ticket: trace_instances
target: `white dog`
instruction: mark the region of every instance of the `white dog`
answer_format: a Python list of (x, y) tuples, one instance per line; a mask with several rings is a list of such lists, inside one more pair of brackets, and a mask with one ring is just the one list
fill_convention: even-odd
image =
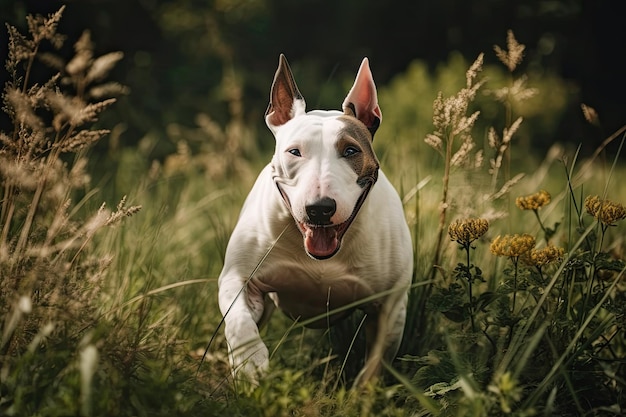
[(267, 297), (293, 320), (308, 321), (311, 327), (324, 327), (350, 313), (335, 310), (365, 299), (360, 307), (366, 314), (367, 360), (357, 379), (359, 385), (380, 372), (380, 359), (393, 360), (401, 341), (405, 321), (407, 298), (413, 267), (412, 243), (399, 196), (382, 172), (372, 147), (373, 136), (382, 119), (375, 86), (367, 58), (363, 60), (352, 88), (343, 103), (343, 111), (305, 111), (305, 102), (297, 87), (285, 57), (281, 55), (270, 93), (270, 102), (264, 119), (277, 140), (272, 162), (263, 169), (246, 200), (227, 248), (224, 267), (219, 278), (219, 305), (225, 321), (225, 331), (233, 373), (242, 372), (253, 381), (268, 368), (268, 349), (260, 338), (258, 325), (268, 317), (274, 307)]

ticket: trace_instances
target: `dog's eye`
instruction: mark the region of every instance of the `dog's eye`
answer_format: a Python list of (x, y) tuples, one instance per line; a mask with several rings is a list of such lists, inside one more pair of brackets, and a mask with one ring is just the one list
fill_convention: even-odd
[(357, 148), (353, 146), (349, 146), (345, 148), (343, 152), (343, 157), (349, 157), (354, 155), (360, 152), (360, 149)]
[(297, 157), (301, 157), (302, 156), (300, 150), (296, 148), (292, 148), (294, 149), (290, 149), (286, 152), (288, 152), (293, 155)]

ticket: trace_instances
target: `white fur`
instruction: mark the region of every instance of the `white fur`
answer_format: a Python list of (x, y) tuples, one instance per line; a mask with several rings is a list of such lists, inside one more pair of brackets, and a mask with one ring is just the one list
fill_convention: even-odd
[[(302, 106), (289, 121), (281, 126), (270, 126), (276, 137), (276, 150), (271, 163), (263, 169), (244, 203), (239, 219), (228, 244), (224, 266), (219, 279), (219, 305), (225, 320), (225, 331), (233, 373), (242, 372), (253, 380), (266, 371), (268, 364), (268, 350), (259, 335), (258, 323), (269, 314), (265, 295), (270, 295), (275, 304), (293, 318), (303, 320), (325, 314), (329, 310), (328, 302), (335, 307), (387, 291), (384, 295), (363, 307), (368, 314), (366, 333), (368, 340), (368, 358), (361, 375), (362, 382), (378, 373), (381, 358), (393, 360), (401, 341), (406, 314), (407, 294), (413, 267), (411, 239), (399, 196), (382, 171), (344, 237), (339, 251), (329, 259), (317, 260), (307, 255), (303, 245), (303, 237), (295, 222), (306, 219), (305, 205), (326, 197), (336, 200), (337, 208), (331, 220), (333, 224), (342, 223), (349, 218), (363, 189), (356, 183), (357, 175), (344, 158), (339, 155), (334, 145), (345, 122), (338, 119), (343, 113), (335, 111), (313, 111), (305, 114)], [(287, 207), (277, 187), (278, 182), (291, 203), (291, 212)], [(288, 151), (296, 147), (303, 156), (297, 158)], [(294, 107), (304, 101), (294, 100)], [(278, 171), (283, 175), (274, 179)]]

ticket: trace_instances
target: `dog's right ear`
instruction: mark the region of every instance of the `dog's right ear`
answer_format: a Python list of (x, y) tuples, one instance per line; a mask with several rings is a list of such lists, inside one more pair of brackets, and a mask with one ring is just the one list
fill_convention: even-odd
[(373, 137), (382, 120), (382, 114), (378, 103), (376, 87), (373, 78), (369, 65), (369, 60), (364, 57), (358, 72), (353, 86), (344, 101), (342, 106), (344, 113), (355, 117), (361, 121), (367, 128)]
[(279, 58), (279, 65), (274, 77), (270, 94), (270, 101), (265, 114), (266, 125), (275, 133), (279, 127), (286, 123), (294, 117), (305, 113), (305, 101), (296, 84), (291, 70), (285, 57), (282, 53)]

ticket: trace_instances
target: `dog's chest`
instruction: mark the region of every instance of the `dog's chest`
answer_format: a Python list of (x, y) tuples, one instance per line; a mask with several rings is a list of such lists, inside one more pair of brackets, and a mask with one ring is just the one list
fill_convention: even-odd
[(320, 320), (310, 324), (311, 327), (325, 326), (329, 321), (326, 315), (330, 312), (330, 321), (340, 318), (348, 311), (336, 313), (332, 311), (372, 295), (374, 292), (362, 277), (358, 277), (358, 271), (330, 262), (321, 262), (315, 261), (311, 263), (297, 264), (282, 263), (261, 272), (257, 277), (253, 278), (250, 284), (262, 292), (271, 294), (274, 301), (280, 309), (293, 319), (306, 320), (320, 316)]

